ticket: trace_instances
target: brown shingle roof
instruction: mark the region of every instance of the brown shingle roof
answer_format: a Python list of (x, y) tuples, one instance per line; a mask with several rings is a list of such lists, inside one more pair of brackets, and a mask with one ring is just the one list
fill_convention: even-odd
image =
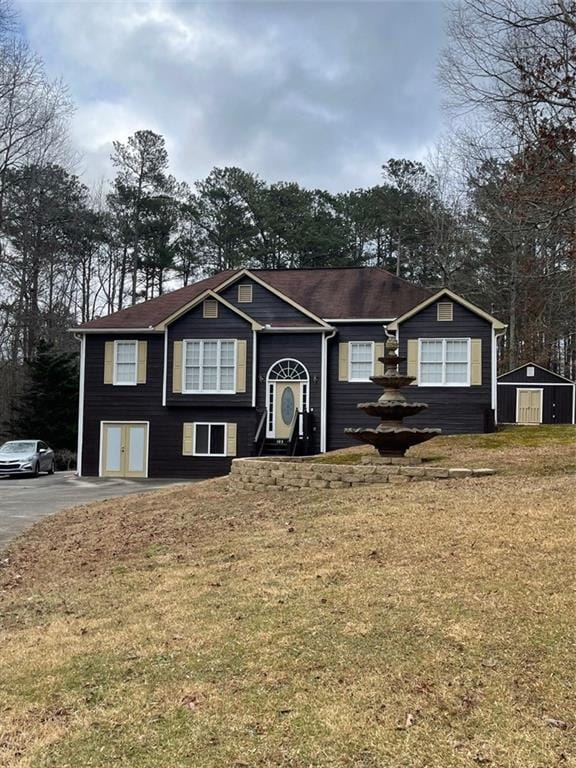
[(378, 267), (358, 268), (306, 269), (290, 270), (250, 270), (255, 274), (280, 291), (321, 318), (338, 319), (386, 318), (394, 318), (405, 312), (430, 296), (431, 292), (397, 277), (386, 270)]
[(107, 316), (90, 321), (80, 326), (80, 330), (87, 329), (130, 329), (135, 328), (144, 329), (156, 326), (205, 291), (215, 288), (235, 273), (235, 270), (228, 270), (182, 288), (111, 314)]
[[(384, 269), (375, 267), (358, 268), (298, 269), (288, 270), (249, 270), (256, 276), (320, 318), (343, 319), (395, 318), (432, 295), (429, 291), (397, 277)], [(159, 297), (82, 325), (81, 329), (125, 329), (154, 327), (206, 290), (215, 289), (240, 270), (229, 270)]]

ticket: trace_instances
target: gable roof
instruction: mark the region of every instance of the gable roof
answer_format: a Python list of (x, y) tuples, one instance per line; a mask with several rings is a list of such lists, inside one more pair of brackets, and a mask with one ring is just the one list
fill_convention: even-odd
[(569, 383), (576, 386), (576, 382), (573, 381), (551, 370), (533, 362), (528, 362), (523, 364), (501, 374), (497, 376), (497, 379), (502, 379), (509, 375), (528, 367), (534, 367), (539, 369), (561, 380), (566, 383)]
[(389, 330), (396, 331), (399, 325), (415, 315), (441, 298), (447, 297), (463, 306), (472, 312), (481, 317), (491, 324), (496, 331), (504, 331), (508, 326), (477, 306), (468, 301), (447, 288), (444, 288), (427, 298), (419, 304), (413, 307), (402, 315), (396, 318), (388, 327)]
[(114, 330), (157, 330), (159, 326), (207, 291), (215, 291), (242, 275), (253, 276), (310, 314), (323, 319), (336, 320), (340, 319), (375, 320), (391, 319), (405, 312), (431, 295), (428, 290), (410, 283), (379, 267), (360, 267), (354, 268), (293, 269), (277, 270), (227, 270), (182, 288), (81, 325), (77, 330), (83, 331)]

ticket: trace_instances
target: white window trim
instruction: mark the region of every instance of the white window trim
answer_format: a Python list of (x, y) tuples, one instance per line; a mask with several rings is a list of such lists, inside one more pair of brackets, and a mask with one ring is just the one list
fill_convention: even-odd
[[(227, 451), (228, 429), (228, 424), (224, 422), (194, 422), (193, 441), (193, 446), (192, 444), (193, 451), (192, 455), (202, 457), (227, 457)], [(209, 426), (208, 443), (208, 447), (210, 447), (211, 429), (214, 426), (223, 426), (224, 430), (223, 453), (201, 453), (196, 451), (196, 445), (197, 427), (200, 426)]]
[[(182, 394), (207, 395), (232, 395), (236, 394), (237, 351), (237, 339), (183, 339), (182, 362), (182, 375), (181, 390)], [(223, 342), (232, 342), (234, 345), (234, 363), (233, 388), (230, 390), (221, 390), (223, 389), (207, 390), (203, 389), (195, 390), (186, 389), (186, 363), (187, 347), (188, 343), (199, 343), (203, 344), (206, 342), (218, 342), (218, 375), (220, 378), (220, 344)], [(202, 365), (200, 365), (200, 371), (202, 371)], [(201, 381), (201, 373), (200, 375), (200, 383)]]
[[(266, 400), (267, 413), (266, 434), (266, 438), (275, 438), (276, 426), (276, 384), (300, 384), (300, 394), (299, 409), (302, 413), (310, 410), (310, 375), (307, 367), (300, 361), (295, 358), (282, 358), (273, 363), (268, 370), (266, 380), (267, 387)], [(299, 364), (306, 374), (306, 379), (281, 379), (271, 378), (271, 374), (274, 368), (284, 362), (295, 362)], [(299, 425), (299, 432), (302, 437), (303, 431), (302, 420)]]
[(372, 383), (370, 378), (356, 378), (352, 376), (352, 346), (355, 344), (371, 344), (371, 372), (370, 376), (374, 376), (374, 366), (375, 346), (375, 342), (367, 340), (365, 341), (359, 340), (357, 341), (348, 341), (348, 382), (363, 383)]
[[(442, 338), (422, 338), (418, 339), (419, 344), (418, 357), (418, 383), (420, 387), (470, 387), (471, 367), (471, 337), (444, 337)], [(466, 382), (450, 383), (445, 383), (446, 369), (446, 341), (466, 341), (467, 345), (467, 378)], [(421, 370), (422, 362), (422, 346), (423, 342), (443, 342), (442, 361), (442, 375), (443, 381), (436, 383), (430, 383), (422, 381), (422, 374)]]
[[(139, 346), (137, 340), (126, 339), (114, 340), (113, 376), (113, 385), (118, 386), (135, 386), (138, 382), (138, 358)], [(126, 344), (128, 343), (134, 345), (135, 349), (134, 376), (134, 381), (117, 381), (117, 353), (119, 344)]]

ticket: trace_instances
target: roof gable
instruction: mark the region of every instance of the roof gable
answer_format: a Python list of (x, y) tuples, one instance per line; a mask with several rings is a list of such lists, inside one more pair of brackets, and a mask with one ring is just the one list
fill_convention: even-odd
[(253, 318), (229, 302), (213, 290), (207, 290), (193, 299), (156, 326), (156, 330), (163, 330), (178, 319), (199, 305), (208, 298), (214, 299), (228, 309), (242, 318), (251, 325), (252, 330), (260, 330), (264, 327)]
[(558, 379), (565, 383), (576, 384), (573, 381), (541, 365), (532, 362), (528, 362), (499, 375), (497, 378), (498, 380), (503, 379), (511, 375), (528, 368), (529, 367), (534, 367), (545, 373)]
[(272, 285), (269, 280), (261, 277), (253, 271), (248, 269), (243, 269), (222, 283), (216, 290), (220, 293), (236, 283), (243, 279), (250, 279), (289, 306), (307, 319), (312, 321), (323, 327), (329, 327), (323, 319), (300, 304), (288, 295), (279, 290)]
[(445, 288), (432, 295), (403, 314), (395, 319), (387, 328), (392, 331), (397, 331), (399, 326), (404, 322), (409, 319), (440, 299), (445, 297), (449, 298), (485, 320), (491, 324), (496, 331), (503, 331), (508, 327), (500, 321), (477, 306), (447, 288)]

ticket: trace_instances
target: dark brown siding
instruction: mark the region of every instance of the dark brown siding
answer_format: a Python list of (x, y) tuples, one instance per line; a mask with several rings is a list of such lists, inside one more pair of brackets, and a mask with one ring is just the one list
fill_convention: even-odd
[[(266, 377), (271, 366), (279, 360), (287, 358), (292, 358), (300, 362), (307, 368), (310, 378), (309, 407), (314, 411), (315, 435), (313, 451), (319, 451), (320, 443), (321, 367), (321, 345), (322, 333), (308, 333), (298, 334), (284, 333), (280, 334), (268, 333), (258, 333), (258, 351), (257, 364), (258, 370), (257, 401), (260, 413), (266, 406)], [(317, 377), (317, 383), (312, 380)]]
[(498, 421), (503, 424), (516, 422), (517, 392), (519, 388), (531, 388), (542, 389), (543, 406), (542, 421), (547, 424), (568, 424), (573, 422), (573, 407), (574, 387), (566, 383), (562, 385), (558, 384), (548, 384), (542, 387), (537, 384), (530, 384), (531, 378), (525, 383), (521, 383), (517, 385), (498, 384), (497, 390), (498, 404)]
[[(293, 325), (299, 327), (319, 325), (318, 323), (255, 281), (246, 278), (242, 278), (222, 291), (220, 295), (230, 303), (262, 324)], [(253, 298), (252, 303), (238, 303), (238, 288), (240, 284), (252, 284)]]
[(342, 382), (338, 381), (339, 355), (339, 343), (354, 341), (373, 341), (380, 344), (386, 340), (382, 323), (352, 323), (350, 324), (338, 324), (336, 337), (328, 341), (328, 418), (327, 449), (332, 450), (358, 444), (354, 439), (344, 435), (345, 427), (368, 427), (377, 425), (378, 420), (367, 416), (356, 407), (359, 402), (375, 401), (381, 395), (381, 389), (372, 383)]
[(466, 387), (422, 387), (413, 385), (403, 391), (410, 399), (428, 404), (429, 408), (417, 416), (406, 420), (406, 425), (440, 427), (446, 434), (484, 432), (490, 422), (492, 366), (491, 360), (492, 328), (490, 323), (456, 302), (453, 302), (453, 322), (437, 322), (436, 302), (401, 324), (399, 334), (401, 356), (407, 356), (407, 339), (430, 338), (469, 338), (482, 340), (482, 385)]
[[(252, 332), (250, 324), (234, 312), (219, 303), (219, 318), (209, 319), (202, 318), (203, 309), (201, 304), (177, 320), (169, 327), (168, 336), (167, 406), (207, 407), (251, 406), (252, 396)], [(184, 339), (235, 339), (247, 341), (246, 393), (231, 395), (196, 395), (172, 393), (173, 341)]]

